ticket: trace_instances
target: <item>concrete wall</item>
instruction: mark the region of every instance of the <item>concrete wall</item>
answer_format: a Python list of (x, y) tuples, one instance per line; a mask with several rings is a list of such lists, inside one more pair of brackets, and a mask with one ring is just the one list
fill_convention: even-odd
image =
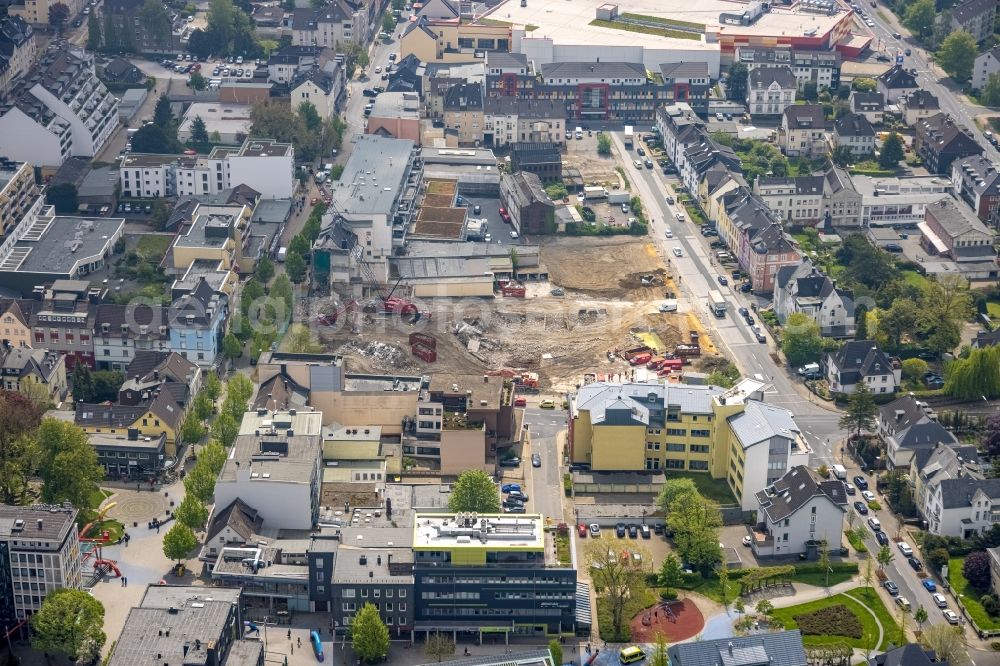
[(381, 426), (383, 435), (400, 435), (403, 417), (412, 417), (416, 414), (417, 392), (390, 392), (374, 394), (364, 393), (355, 393), (317, 392), (313, 391), (310, 397), (310, 404), (323, 414), (323, 425), (334, 423), (344, 426)]
[(493, 471), (492, 465), (486, 465), (486, 452), (485, 433), (483, 429), (469, 429), (465, 430), (442, 430), (440, 436), (440, 451), (441, 473), (445, 475), (457, 475), (467, 470), (478, 469), (489, 472)]

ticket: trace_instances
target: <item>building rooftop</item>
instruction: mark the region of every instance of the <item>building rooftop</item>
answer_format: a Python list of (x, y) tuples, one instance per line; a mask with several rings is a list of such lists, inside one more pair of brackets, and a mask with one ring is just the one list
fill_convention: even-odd
[(861, 194), (865, 203), (878, 203), (882, 198), (897, 197), (904, 197), (915, 202), (924, 201), (928, 203), (938, 200), (948, 193), (952, 183), (949, 179), (939, 176), (920, 176), (900, 178), (894, 177), (875, 177), (854, 175), (851, 179), (857, 192)]
[(800, 435), (800, 431), (794, 420), (792, 413), (786, 409), (755, 401), (748, 401), (743, 412), (728, 417), (729, 425), (745, 449), (758, 443), (777, 437), (782, 437), (795, 441)]
[(703, 414), (712, 414), (712, 398), (724, 392), (721, 388), (704, 385), (668, 384), (652, 381), (644, 383), (617, 383), (595, 382), (579, 388), (574, 406), (578, 410), (585, 410), (590, 412), (591, 423), (600, 423), (604, 421), (607, 411), (615, 405), (621, 405), (630, 411), (634, 406), (638, 412), (633, 416), (639, 419), (648, 418), (649, 409), (642, 404), (647, 403), (650, 394), (655, 395), (655, 402), (660, 405), (676, 406), (682, 413)]
[(344, 375), (343, 388), (344, 392), (359, 392), (382, 393), (388, 391), (416, 392), (420, 391), (424, 383), (424, 378), (419, 376), (391, 375), (381, 375), (352, 373)]
[(420, 119), (420, 102), (419, 95), (414, 92), (385, 92), (378, 95), (373, 102), (373, 107), (370, 117), (383, 118), (414, 119)]
[(21, 273), (35, 273), (49, 275), (66, 275), (75, 272), (77, 266), (102, 261), (110, 253), (114, 243), (124, 230), (124, 218), (88, 218), (69, 216), (42, 215), (28, 225), (21, 224), (16, 231), (17, 239), (8, 253), (0, 257), (0, 272), (15, 271)]
[(333, 210), (340, 213), (367, 215), (391, 215), (396, 201), (403, 187), (414, 145), (410, 140), (388, 138), (372, 135), (358, 137), (341, 178), (331, 186), (332, 206)]
[(809, 663), (803, 646), (800, 630), (792, 630), (741, 637), (736, 637), (676, 644), (667, 648), (671, 666), (770, 666), (805, 666)]
[(77, 510), (67, 506), (37, 504), (39, 505), (22, 506), (0, 505), (0, 540), (23, 541), (43, 541), (54, 542), (54, 548), (58, 548), (70, 530), (75, 528)]
[(544, 532), (544, 518), (539, 514), (439, 514), (419, 513), (414, 516), (413, 551), (422, 551), (487, 550), (543, 551), (545, 543)]
[(178, 131), (182, 133), (190, 131), (194, 118), (201, 117), (205, 124), (206, 131), (211, 135), (214, 131), (223, 134), (249, 134), (251, 128), (250, 115), (250, 105), (244, 104), (213, 102), (197, 102), (190, 105), (179, 126)]
[(439, 395), (445, 399), (457, 397), (466, 397), (468, 401), (468, 410), (499, 410), (504, 378), (500, 376), (453, 374), (436, 372), (432, 375), (429, 387), (430, 394), (435, 398)]
[(231, 156), (237, 157), (273, 157), (290, 156), (293, 151), (292, 144), (279, 142), (272, 139), (247, 138), (236, 153)]
[(840, 479), (823, 480), (812, 470), (804, 466), (795, 466), (765, 489), (757, 492), (756, 496), (762, 511), (766, 513), (771, 523), (777, 523), (792, 515), (814, 497), (825, 496), (835, 505), (845, 508), (847, 504), (847, 497), (844, 484)]
[(220, 476), (220, 481), (235, 482), (240, 474), (248, 474), (251, 482), (279, 481), (287, 483), (310, 484), (316, 472), (315, 468), (321, 453), (322, 413), (313, 411), (301, 412), (292, 409), (287, 412), (271, 412), (265, 409), (260, 409), (254, 412), (246, 412), (240, 425), (239, 433), (229, 454)]
[(335, 584), (413, 584), (413, 573), (393, 573), (393, 565), (413, 564), (413, 552), (408, 546), (400, 547), (378, 547), (365, 543), (357, 545), (345, 541), (337, 550), (331, 582)]
[(222, 248), (231, 240), (234, 233), (233, 230), (239, 219), (238, 213), (229, 214), (218, 212), (197, 214), (186, 233), (177, 236), (175, 245), (179, 247), (210, 248)]

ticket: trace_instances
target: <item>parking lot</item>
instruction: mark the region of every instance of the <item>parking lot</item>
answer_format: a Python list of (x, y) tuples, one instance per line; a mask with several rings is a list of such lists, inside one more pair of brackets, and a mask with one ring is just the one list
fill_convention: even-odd
[[(495, 197), (466, 196), (462, 195), (463, 204), (469, 208), (469, 219), (486, 219), (490, 242), (500, 245), (517, 245), (521, 243), (520, 239), (511, 239), (510, 234), (514, 227), (505, 223), (499, 213), (500, 205), (499, 199)], [(475, 212), (475, 206), (480, 206), (480, 213)]]

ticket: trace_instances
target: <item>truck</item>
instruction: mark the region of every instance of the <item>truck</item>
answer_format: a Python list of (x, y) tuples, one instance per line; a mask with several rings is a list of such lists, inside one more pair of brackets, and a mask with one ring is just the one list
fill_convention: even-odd
[(584, 200), (606, 199), (608, 195), (607, 189), (601, 186), (584, 186)]
[(649, 362), (652, 356), (651, 352), (643, 352), (632, 357), (629, 361), (630, 364), (634, 366), (644, 365)]
[(674, 351), (674, 355), (681, 358), (690, 357), (697, 357), (701, 355), (701, 350), (700, 346), (692, 345), (685, 345), (681, 344), (676, 346)]
[(632, 149), (634, 140), (634, 130), (633, 126), (626, 125), (624, 129), (624, 144), (626, 149)]
[(714, 315), (719, 318), (725, 317), (726, 313), (727, 304), (721, 293), (717, 290), (710, 290), (708, 296), (709, 306)]
[(280, 247), (277, 253), (276, 258), (277, 262), (281, 263), (284, 262), (287, 254), (287, 247)]
[(847, 476), (846, 468), (842, 465), (838, 464), (834, 464), (831, 469), (835, 477), (841, 480), (846, 480)]

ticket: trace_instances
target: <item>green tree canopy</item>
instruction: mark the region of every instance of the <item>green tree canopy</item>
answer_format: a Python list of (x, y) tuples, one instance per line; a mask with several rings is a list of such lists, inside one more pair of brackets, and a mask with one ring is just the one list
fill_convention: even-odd
[(456, 512), (498, 513), (500, 509), (500, 502), (497, 491), (497, 487), (491, 476), (481, 470), (469, 470), (462, 473), (453, 485), (451, 494), (449, 498), (449, 511)]
[(199, 501), (206, 504), (210, 501), (214, 493), (216, 477), (208, 466), (197, 465), (185, 476), (184, 483), (186, 494), (194, 497)]
[(862, 92), (873, 92), (876, 88), (876, 82), (874, 79), (866, 77), (860, 77), (853, 80), (852, 87), (855, 91)]
[(174, 118), (170, 101), (166, 94), (161, 94), (156, 103), (154, 108), (153, 123), (157, 126), (165, 130), (172, 129)]
[[(974, 63), (978, 50), (976, 40), (970, 33), (963, 31), (954, 31), (945, 38), (936, 54), (936, 62), (951, 76), (960, 83), (967, 81), (971, 76)], [(926, 0), (916, 0), (921, 2)]]
[(296, 284), (302, 283), (306, 276), (306, 272), (307, 268), (306, 263), (302, 255), (293, 251), (287, 251), (286, 256), (285, 265), (286, 273), (291, 281)]
[(667, 525), (674, 535), (674, 543), (679, 557), (699, 569), (703, 577), (707, 578), (713, 567), (721, 561), (721, 552), (719, 546), (718, 531), (722, 524), (721, 517), (717, 504), (706, 499), (697, 492), (681, 492), (670, 503), (667, 518)]
[(382, 620), (376, 607), (370, 603), (365, 603), (357, 613), (351, 626), (352, 645), (355, 653), (361, 660), (367, 663), (372, 663), (383, 658), (388, 654), (389, 646), (389, 633), (388, 629)]
[(49, 6), (48, 15), (48, 23), (59, 31), (68, 19), (69, 19), (71, 12), (68, 6), (61, 2), (57, 2)]
[(55, 207), (57, 213), (64, 215), (77, 213), (78, 207), (78, 194), (76, 186), (72, 183), (68, 182), (64, 182), (46, 187), (46, 199), (47, 203)]
[(936, 14), (936, 9), (934, 0), (916, 0), (906, 8), (903, 22), (906, 27), (919, 38), (927, 37), (931, 32), (934, 22)]
[(98, 656), (107, 639), (103, 629), (105, 610), (101, 602), (84, 590), (64, 588), (51, 591), (46, 595), (38, 612), (31, 616), (31, 647), (38, 652), (62, 654), (85, 663)]
[(188, 494), (175, 511), (175, 515), (178, 522), (193, 530), (203, 528), (208, 518), (208, 511), (204, 504), (196, 497), (192, 494)]
[[(190, 133), (191, 134), (190, 143), (195, 146), (205, 147), (210, 143), (206, 126), (204, 121), (199, 114), (192, 121)], [(195, 87), (195, 80), (193, 75), (191, 81), (196, 90), (204, 89), (204, 77), (201, 77), (202, 88)]]
[(163, 553), (168, 559), (180, 562), (187, 559), (198, 544), (197, 538), (191, 528), (182, 523), (178, 522), (168, 531), (163, 540)]
[(215, 402), (221, 396), (222, 384), (217, 373), (213, 370), (207, 372), (202, 388), (206, 396), (211, 402)]
[(162, 127), (156, 124), (143, 126), (135, 133), (131, 140), (133, 152), (140, 153), (163, 154), (174, 154), (180, 152), (180, 145), (177, 140), (175, 133), (170, 133)]
[(181, 436), (183, 441), (192, 444), (199, 442), (205, 434), (205, 430), (204, 426), (196, 413), (192, 411), (184, 419), (181, 426)]
[(91, 12), (88, 16), (87, 29), (88, 33), (87, 44), (87, 49), (91, 51), (98, 51), (102, 48), (103, 39), (100, 24), (97, 18), (96, 12)]
[(232, 359), (239, 358), (242, 354), (242, 344), (237, 336), (232, 333), (227, 333), (223, 339), (223, 352), (226, 357)]
[(67, 500), (76, 508), (97, 508), (90, 506), (90, 499), (104, 476), (103, 468), (98, 464), (96, 453), (83, 429), (73, 423), (51, 418), (44, 418), (37, 431), (39, 474), (43, 481), (42, 500), (47, 503), (57, 504)]
[(200, 29), (194, 29), (189, 36), (188, 47), (188, 51), (201, 59), (206, 59), (214, 53), (217, 45), (211, 35)]
[(897, 168), (899, 163), (905, 156), (904, 148), (902, 140), (896, 132), (892, 132), (883, 143), (879, 157), (879, 163), (882, 168), (887, 169), (893, 169)]
[(877, 412), (877, 405), (872, 392), (863, 379), (858, 381), (854, 392), (849, 396), (846, 410), (839, 422), (839, 427), (845, 430), (852, 431), (859, 437), (863, 430), (872, 431), (875, 427), (875, 416)]
[(983, 397), (990, 399), (1000, 397), (1000, 346), (991, 346), (985, 348), (972, 350), (967, 358), (956, 359), (946, 367), (945, 391), (953, 397), (963, 400), (974, 400)]
[(198, 456), (198, 461), (197, 466), (204, 466), (212, 477), (216, 477), (221, 471), (223, 467), (227, 456), (225, 451), (220, 443), (216, 441), (212, 441), (200, 449)]
[(93, 377), (90, 369), (88, 365), (84, 363), (77, 363), (74, 367), (72, 375), (72, 383), (73, 397), (75, 401), (94, 402), (95, 390)]
[(800, 366), (820, 360), (823, 349), (823, 341), (818, 322), (808, 315), (801, 312), (793, 312), (787, 319), (782, 329), (782, 350), (791, 366)]
[(273, 277), (275, 273), (274, 263), (266, 256), (263, 256), (258, 262), (255, 271), (255, 276), (262, 284), (266, 285)]
[(239, 431), (239, 425), (232, 416), (224, 412), (219, 414), (213, 423), (211, 430), (213, 438), (219, 441), (223, 446), (228, 447), (232, 445)]
[(139, 12), (139, 17), (146, 35), (159, 45), (169, 44), (172, 30), (171, 21), (164, 4), (158, 0), (145, 0)]
[(611, 142), (610, 135), (605, 132), (601, 132), (597, 138), (597, 151), (600, 156), (611, 156)]
[(741, 103), (746, 101), (748, 89), (747, 83), (749, 71), (746, 65), (740, 62), (734, 62), (730, 67), (728, 78), (726, 82), (726, 93), (727, 99)]
[(987, 106), (1000, 106), (1000, 72), (996, 72), (989, 75), (986, 84), (980, 94), (980, 99), (981, 103)]
[(37, 465), (37, 448), (33, 433), (40, 424), (42, 412), (26, 395), (12, 391), (0, 390), (0, 500), (5, 504), (20, 504), (28, 487), (28, 479)]
[(437, 662), (441, 662), (443, 658), (453, 655), (455, 651), (455, 644), (448, 634), (441, 634), (439, 631), (432, 634), (428, 633), (426, 638), (425, 647), (425, 653), (436, 660)]

